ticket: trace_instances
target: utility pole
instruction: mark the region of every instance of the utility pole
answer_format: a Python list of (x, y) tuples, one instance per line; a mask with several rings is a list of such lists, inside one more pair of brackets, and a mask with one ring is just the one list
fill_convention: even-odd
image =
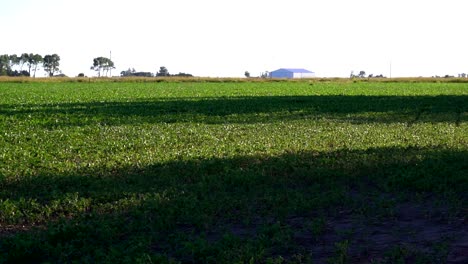
[(390, 67), (389, 71), (390, 69), (389, 78), (392, 78), (392, 63), (390, 60)]

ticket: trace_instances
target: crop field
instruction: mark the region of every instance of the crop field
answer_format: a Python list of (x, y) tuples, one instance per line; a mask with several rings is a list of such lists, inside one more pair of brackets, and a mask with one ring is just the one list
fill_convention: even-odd
[(468, 83), (340, 81), (212, 82), (195, 80), (180, 82), (0, 82), (0, 263), (363, 263), (468, 263)]

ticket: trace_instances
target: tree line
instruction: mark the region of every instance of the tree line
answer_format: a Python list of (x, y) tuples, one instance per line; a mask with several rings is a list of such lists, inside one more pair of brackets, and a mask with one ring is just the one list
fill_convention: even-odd
[[(24, 53), (19, 56), (15, 54), (11, 55), (5, 54), (0, 56), (0, 76), (31, 76), (35, 77), (37, 69), (41, 66), (47, 73), (51, 78), (55, 73), (59, 72), (60, 60), (60, 56), (56, 54), (48, 55), (43, 56), (39, 54), (28, 53)], [(27, 67), (24, 69), (25, 65)]]
[[(192, 77), (194, 75), (186, 73), (170, 74), (168, 70), (165, 66), (162, 66), (156, 74), (154, 74), (151, 72), (141, 72), (137, 71), (133, 68), (128, 68), (128, 70), (122, 71), (120, 72), (120, 76), (123, 77), (172, 77), (170, 76), (177, 77)], [(97, 72), (98, 77), (106, 76), (107, 77), (112, 69), (115, 69), (115, 65), (113, 61), (109, 58), (103, 57), (98, 57), (93, 59), (93, 63), (90, 69)], [(82, 75), (84, 74), (80, 74), (80, 76)]]
[[(35, 77), (38, 69), (42, 67), (49, 77), (53, 77), (56, 73), (60, 72), (59, 65), (60, 67), (60, 56), (56, 54), (48, 55), (43, 56), (39, 54), (28, 53), (24, 53), (19, 56), (15, 54), (11, 55), (5, 54), (0, 56), (0, 76), (20, 76)], [(172, 76), (179, 77), (192, 77), (193, 75), (186, 73), (170, 74), (166, 67), (162, 66), (156, 74), (149, 72), (138, 72), (133, 69), (129, 69), (120, 73), (120, 77), (128, 77), (132, 76), (147, 77), (161, 76), (166, 77)], [(115, 69), (115, 64), (111, 59), (104, 57), (98, 57), (93, 59), (93, 63), (90, 69), (96, 71), (98, 77), (107, 76), (112, 75), (110, 70)], [(84, 73), (80, 73), (78, 77), (84, 77)]]
[(168, 70), (165, 66), (161, 66), (159, 70), (156, 74), (154, 74), (150, 72), (137, 72), (134, 68), (123, 71), (120, 74), (121, 77), (172, 77), (193, 77), (193, 75), (191, 74), (179, 72), (178, 74), (170, 74)]
[[(354, 74), (354, 71), (351, 71), (350, 76), (351, 79), (356, 78), (366, 78), (366, 73), (365, 71), (361, 70), (358, 74)], [(382, 74), (376, 75), (372, 74), (368, 74), (370, 75), (367, 75), (367, 78), (387, 78)]]

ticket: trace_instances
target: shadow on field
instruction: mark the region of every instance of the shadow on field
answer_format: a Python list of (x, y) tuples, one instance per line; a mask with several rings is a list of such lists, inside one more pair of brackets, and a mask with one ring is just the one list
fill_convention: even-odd
[(378, 122), (386, 123), (399, 122), (413, 123), (420, 122), (452, 122), (458, 124), (468, 121), (468, 96), (450, 96), (446, 95), (432, 96), (327, 96), (279, 96), (241, 97), (156, 99), (147, 101), (79, 103), (44, 105), (0, 105), (0, 114), (20, 118), (38, 118), (37, 122), (46, 126), (83, 126), (97, 123), (111, 125), (150, 123), (166, 123), (189, 122), (212, 123), (251, 123), (309, 119), (311, 120), (324, 118), (341, 120), (355, 123)]
[[(50, 224), (43, 230), (0, 233), (0, 262), (30, 262), (99, 261), (150, 259), (155, 262), (166, 258), (195, 263), (217, 260), (225, 263), (235, 260), (263, 259), (280, 255), (288, 259), (295, 255), (313, 253), (312, 258), (323, 260), (334, 256), (336, 242), (349, 241), (350, 257), (381, 256), (393, 245), (407, 244), (425, 252), (448, 236), (456, 240), (447, 241), (450, 251), (460, 235), (468, 235), (466, 228), (462, 229), (454, 223), (431, 215), (432, 210), (439, 210), (447, 215), (450, 211), (448, 201), (438, 200), (434, 204), (427, 197), (446, 195), (463, 204), (467, 202), (466, 191), (468, 187), (468, 152), (442, 149), (398, 148), (377, 148), (361, 151), (310, 152), (288, 153), (275, 157), (254, 156), (223, 159), (176, 161), (139, 168), (87, 169), (44, 176), (39, 169), (37, 176), (1, 183), (0, 198), (1, 203), (0, 222), (3, 226), (28, 226)], [(411, 204), (400, 205), (396, 197), (425, 192), (428, 203), (420, 208)], [(429, 237), (421, 230), (409, 230), (417, 233), (412, 241), (407, 234), (400, 234), (408, 222), (405, 218), (420, 217), (417, 224), (435, 233)], [(367, 238), (349, 235), (344, 227), (363, 229), (359, 233), (368, 234)], [(358, 246), (369, 242), (366, 253), (358, 251)], [(386, 236), (374, 237), (374, 232), (382, 232)], [(359, 217), (364, 220), (352, 222)]]

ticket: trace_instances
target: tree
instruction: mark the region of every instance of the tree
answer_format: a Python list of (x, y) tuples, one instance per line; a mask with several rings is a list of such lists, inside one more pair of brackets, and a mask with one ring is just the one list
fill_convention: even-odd
[(9, 71), (11, 70), (10, 67), (10, 56), (6, 54), (4, 55), (0, 55), (0, 76), (3, 76), (8, 75)]
[(244, 74), (246, 78), (250, 78), (250, 73), (247, 71), (246, 70)]
[(34, 77), (37, 70), (38, 65), (41, 63), (42, 63), (43, 59), (41, 55), (37, 54), (30, 53), (28, 54), (24, 53), (21, 57), (21, 58), (27, 66), (28, 68), (28, 74), (31, 75), (31, 69), (34, 65)]
[(36, 55), (33, 55), (31, 61), (32, 65), (34, 65), (34, 75), (33, 77), (35, 78), (36, 73), (38, 65), (44, 62), (42, 61), (44, 60), (42, 56), (38, 54), (34, 54)]
[(9, 66), (12, 71), (15, 65), (19, 65), (20, 63), (20, 57), (19, 57), (15, 54), (9, 56)]
[(93, 64), (91, 67), (91, 69), (97, 71), (98, 73), (98, 77), (101, 77), (101, 70), (103, 76), (105, 72), (107, 77), (107, 75), (110, 69), (115, 69), (114, 62), (108, 58), (104, 57), (98, 57), (93, 59)]
[(93, 59), (93, 65), (89, 68), (92, 70), (94, 70), (98, 72), (98, 77), (100, 77), (102, 68), (102, 65), (101, 67), (103, 57), (98, 57)]
[(160, 76), (170, 76), (170, 75), (167, 68), (163, 66), (161, 66), (159, 72), (155, 75), (159, 77)]
[(44, 69), (49, 75), (49, 77), (53, 77), (54, 73), (59, 72), (60, 61), (60, 57), (56, 54), (52, 54), (54, 55), (45, 55), (43, 59), (43, 65)]
[(27, 54), (29, 53), (24, 53), (22, 56), (22, 60), (25, 60), (21, 62), (24, 64), (22, 65), (26, 64), (26, 66), (28, 70), (27, 70), (30, 76), (30, 73), (33, 62), (32, 64), (33, 57), (33, 54), (31, 53)]
[(19, 57), (20, 71), (22, 71), (22, 69), (25, 63), (27, 63), (29, 59), (29, 55), (28, 53), (24, 53)]
[(30, 73), (27, 71), (19, 70), (14, 70), (14, 66), (22, 63), (26, 63), (25, 59), (30, 57), (25, 53), (21, 56), (23, 57), (19, 57), (16, 55), (9, 55), (5, 54), (0, 56), (0, 75), (13, 76), (30, 76)]

